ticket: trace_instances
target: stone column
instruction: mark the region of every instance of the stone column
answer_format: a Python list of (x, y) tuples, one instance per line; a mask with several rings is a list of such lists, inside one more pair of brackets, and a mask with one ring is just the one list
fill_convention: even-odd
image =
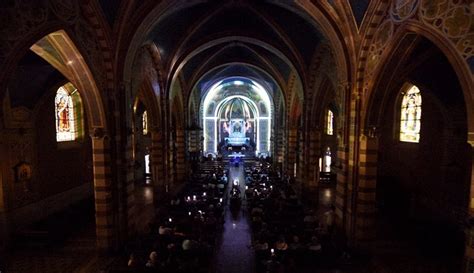
[(176, 131), (176, 145), (175, 143), (176, 149), (176, 179), (179, 183), (183, 183), (185, 179), (186, 175), (186, 161), (185, 148), (185, 133), (183, 129), (178, 128)]
[(113, 194), (111, 173), (110, 142), (108, 137), (100, 133), (95, 133), (92, 137), (92, 145), (94, 184), (95, 202), (96, 225), (97, 245), (100, 250), (112, 250), (117, 246), (116, 237), (117, 239), (116, 228), (115, 214), (113, 203)]
[[(124, 219), (124, 225), (122, 225), (122, 229), (126, 229), (122, 236), (122, 240), (127, 240), (129, 236), (133, 235), (136, 230), (136, 222), (135, 192), (135, 170), (133, 164), (134, 160), (133, 153), (133, 139), (130, 134), (127, 138), (127, 142), (125, 154), (125, 163), (120, 165), (125, 169), (125, 184), (121, 191), (121, 196), (123, 197), (122, 206), (120, 206), (120, 213)], [(132, 164), (127, 164), (127, 162), (133, 163)]]
[(348, 157), (349, 155), (347, 147), (343, 145), (338, 147), (338, 159), (336, 168), (334, 168), (336, 171), (336, 193), (335, 206), (336, 208), (335, 213), (336, 215), (335, 222), (337, 226), (344, 228), (346, 227), (345, 222), (346, 218), (347, 204), (347, 197), (348, 175), (347, 167), (348, 163)]
[(321, 133), (318, 129), (312, 128), (309, 132), (309, 156), (308, 173), (307, 177), (308, 179), (308, 183), (310, 187), (319, 187), (319, 176), (320, 172), (319, 167), (319, 159), (321, 156)]
[(297, 145), (297, 129), (295, 128), (290, 128), (288, 131), (288, 140), (287, 161), (287, 174), (291, 177), (295, 176), (294, 175), (294, 165), (296, 162), (297, 153), (296, 149)]
[(304, 148), (304, 152), (306, 156), (305, 162), (306, 166), (305, 172), (306, 172), (305, 178), (304, 189), (302, 197), (303, 197), (305, 203), (312, 207), (317, 207), (319, 203), (319, 174), (320, 176), (319, 168), (320, 146), (321, 134), (319, 130), (314, 128), (310, 128), (308, 134), (308, 141), (307, 147)]
[(357, 184), (354, 190), (356, 191), (353, 209), (354, 210), (353, 217), (355, 217), (353, 224), (354, 231), (355, 231), (353, 235), (357, 246), (368, 249), (375, 239), (376, 207), (376, 188), (377, 168), (378, 138), (364, 135), (360, 137), (359, 156)]
[(153, 184), (154, 198), (155, 208), (158, 208), (161, 200), (165, 193), (165, 187), (166, 183), (165, 176), (165, 164), (166, 158), (164, 155), (164, 142), (162, 133), (158, 129), (154, 129), (156, 130), (151, 131), (150, 167), (152, 174)]
[(275, 146), (276, 144), (276, 151), (275, 158), (276, 156), (276, 161), (279, 165), (277, 166), (281, 167), (280, 171), (283, 171), (283, 164), (285, 160), (286, 149), (286, 145), (284, 128), (280, 127), (276, 130), (276, 141)]
[(463, 271), (465, 273), (470, 273), (474, 272), (474, 133), (469, 133), (472, 139), (469, 140), (469, 144), (471, 151), (471, 161), (470, 192), (470, 201), (468, 213), (468, 225), (465, 232), (466, 234), (465, 245), (465, 249)]
[[(7, 246), (9, 242), (9, 234), (7, 214), (7, 208), (5, 195), (6, 185), (7, 180), (6, 177), (5, 166), (2, 164), (0, 164), (0, 265), (3, 265), (6, 261), (1, 258), (1, 257), (5, 257), (6, 251)], [(1, 159), (1, 155), (8, 155), (7, 150), (2, 148), (5, 146), (0, 143), (0, 159), (3, 162), (9, 162), (2, 158)]]

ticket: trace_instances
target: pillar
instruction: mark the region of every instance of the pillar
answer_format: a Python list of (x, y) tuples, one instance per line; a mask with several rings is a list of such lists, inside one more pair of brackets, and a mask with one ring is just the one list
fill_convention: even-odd
[(164, 195), (166, 182), (165, 177), (165, 164), (166, 158), (164, 155), (164, 142), (162, 133), (156, 129), (151, 132), (150, 164), (150, 167), (152, 174), (154, 197), (155, 208), (158, 208), (160, 204), (160, 201)]
[(320, 173), (319, 166), (319, 159), (321, 156), (321, 132), (313, 127), (309, 132), (309, 148), (308, 173), (307, 175), (309, 187), (318, 187), (319, 183), (319, 177)]
[[(6, 175), (4, 166), (0, 163), (0, 266), (4, 265), (6, 261), (2, 257), (6, 257), (6, 252), (9, 239), (9, 230), (8, 228), (6, 198), (5, 194), (6, 186)], [(4, 145), (0, 145), (0, 155), (7, 155), (6, 150), (2, 149)], [(8, 161), (3, 161), (6, 162)]]
[(302, 196), (304, 202), (308, 205), (312, 207), (317, 207), (319, 203), (319, 174), (320, 176), (319, 168), (320, 146), (321, 135), (319, 129), (311, 128), (308, 133), (308, 143), (303, 152), (305, 155), (305, 173), (304, 180)]
[(288, 140), (287, 161), (287, 174), (292, 177), (294, 176), (294, 164), (296, 163), (297, 153), (296, 148), (297, 150), (297, 140), (298, 142), (297, 135), (297, 128), (293, 128), (288, 130)]
[(471, 163), (470, 190), (470, 194), (468, 216), (468, 224), (465, 231), (465, 250), (463, 268), (463, 273), (470, 273), (474, 272), (474, 133), (470, 133), (469, 136), (473, 139), (469, 139), (469, 144), (471, 151)]
[[(286, 151), (285, 149), (286, 145), (284, 128), (280, 127), (276, 130), (276, 144), (275, 142), (276, 149), (275, 147), (276, 153), (276, 161), (278, 164), (278, 168), (283, 168), (283, 165), (285, 157)], [(279, 171), (283, 171), (283, 169), (279, 169)]]
[(306, 162), (306, 155), (305, 157), (307, 147), (306, 147), (303, 133), (300, 131), (297, 135), (298, 139), (297, 150), (298, 163), (297, 168), (297, 176), (296, 181), (297, 181), (299, 185), (301, 185), (305, 182), (306, 182), (305, 178), (307, 177), (306, 174), (305, 170)]
[(100, 250), (112, 250), (117, 246), (115, 241), (116, 237), (115, 231), (116, 227), (115, 215), (113, 204), (113, 194), (111, 172), (110, 145), (108, 137), (100, 134), (95, 134), (92, 137), (92, 146), (94, 183), (95, 205), (96, 229), (97, 241), (97, 245)]
[(375, 239), (376, 209), (376, 189), (377, 167), (378, 141), (377, 137), (371, 137), (363, 135), (360, 138), (358, 172), (358, 176), (354, 189), (355, 193), (353, 207), (353, 238), (356, 243), (355, 245), (364, 249), (370, 248)]
[(338, 146), (338, 159), (336, 168), (334, 168), (336, 171), (336, 187), (335, 210), (336, 215), (335, 220), (336, 225), (344, 229), (346, 225), (345, 223), (347, 206), (347, 198), (348, 176), (348, 155), (349, 157), (348, 148), (344, 145)]
[(133, 139), (131, 135), (127, 137), (127, 144), (125, 154), (125, 164), (121, 165), (125, 167), (120, 167), (117, 169), (123, 169), (125, 177), (125, 183), (124, 187), (120, 187), (121, 189), (122, 201), (123, 205), (120, 208), (120, 215), (122, 215), (123, 220), (124, 224), (122, 225), (123, 230), (122, 235), (124, 241), (135, 232), (136, 228), (135, 193), (135, 169), (133, 164), (126, 164), (127, 162), (134, 163), (133, 150)]
[(176, 152), (176, 181), (179, 183), (183, 183), (185, 179), (186, 175), (186, 168), (185, 141), (185, 131), (182, 129), (177, 128), (176, 133), (176, 138), (175, 142)]

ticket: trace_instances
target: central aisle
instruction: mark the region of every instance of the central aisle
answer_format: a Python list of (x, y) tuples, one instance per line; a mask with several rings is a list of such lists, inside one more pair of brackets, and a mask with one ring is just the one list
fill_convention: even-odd
[[(216, 272), (228, 273), (255, 272), (255, 266), (254, 251), (249, 248), (251, 241), (251, 228), (246, 214), (243, 214), (246, 203), (242, 197), (242, 206), (238, 212), (234, 214), (230, 211), (229, 205), (229, 201), (227, 201), (225, 211), (225, 224), (224, 224), (222, 237), (217, 248), (216, 255), (216, 265), (215, 263)], [(239, 167), (229, 167), (229, 178), (228, 193), (232, 187), (232, 182), (237, 178), (240, 182), (241, 196), (244, 197), (245, 187), (245, 180), (243, 163), (241, 163)]]

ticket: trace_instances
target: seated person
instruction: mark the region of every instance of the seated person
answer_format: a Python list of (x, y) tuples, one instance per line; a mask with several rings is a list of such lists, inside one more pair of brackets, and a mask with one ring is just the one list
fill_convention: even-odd
[(254, 250), (257, 251), (267, 251), (268, 249), (268, 243), (263, 240), (257, 239), (253, 245)]
[(197, 248), (198, 244), (196, 241), (189, 239), (185, 239), (182, 244), (182, 249), (185, 251), (192, 250)]
[(147, 262), (145, 266), (148, 268), (158, 268), (159, 265), (158, 260), (158, 256), (156, 251), (152, 251), (149, 256), (149, 260)]
[(162, 225), (160, 225), (159, 230), (159, 235), (171, 235), (173, 232), (172, 228), (167, 226), (164, 224)]
[(299, 237), (296, 235), (294, 235), (292, 239), (294, 240), (290, 243), (289, 248), (291, 250), (298, 250), (302, 248), (303, 246), (300, 241)]
[(318, 238), (316, 236), (312, 236), (311, 241), (308, 245), (308, 250), (309, 250), (314, 253), (320, 253), (322, 249), (322, 247), (320, 243)]
[(283, 236), (282, 237), (281, 235), (275, 244), (275, 249), (278, 251), (286, 251), (288, 249), (288, 245), (285, 240)]

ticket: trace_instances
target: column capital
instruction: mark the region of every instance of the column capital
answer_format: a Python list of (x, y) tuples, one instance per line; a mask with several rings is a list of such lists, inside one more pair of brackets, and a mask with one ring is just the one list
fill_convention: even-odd
[(474, 132), (468, 132), (468, 134), (467, 141), (469, 145), (471, 145), (472, 148), (474, 148)]
[(345, 81), (340, 81), (338, 82), (338, 86), (337, 86), (338, 88), (346, 90), (350, 88), (351, 84), (349, 81), (343, 80)]
[(363, 137), (374, 139), (377, 139), (379, 136), (379, 128), (378, 130), (377, 126), (367, 126), (369, 127), (365, 128), (361, 135), (361, 139)]
[(90, 133), (90, 137), (93, 139), (101, 139), (108, 138), (108, 134), (107, 136), (105, 129), (101, 127), (95, 127), (94, 129), (93, 127)]

